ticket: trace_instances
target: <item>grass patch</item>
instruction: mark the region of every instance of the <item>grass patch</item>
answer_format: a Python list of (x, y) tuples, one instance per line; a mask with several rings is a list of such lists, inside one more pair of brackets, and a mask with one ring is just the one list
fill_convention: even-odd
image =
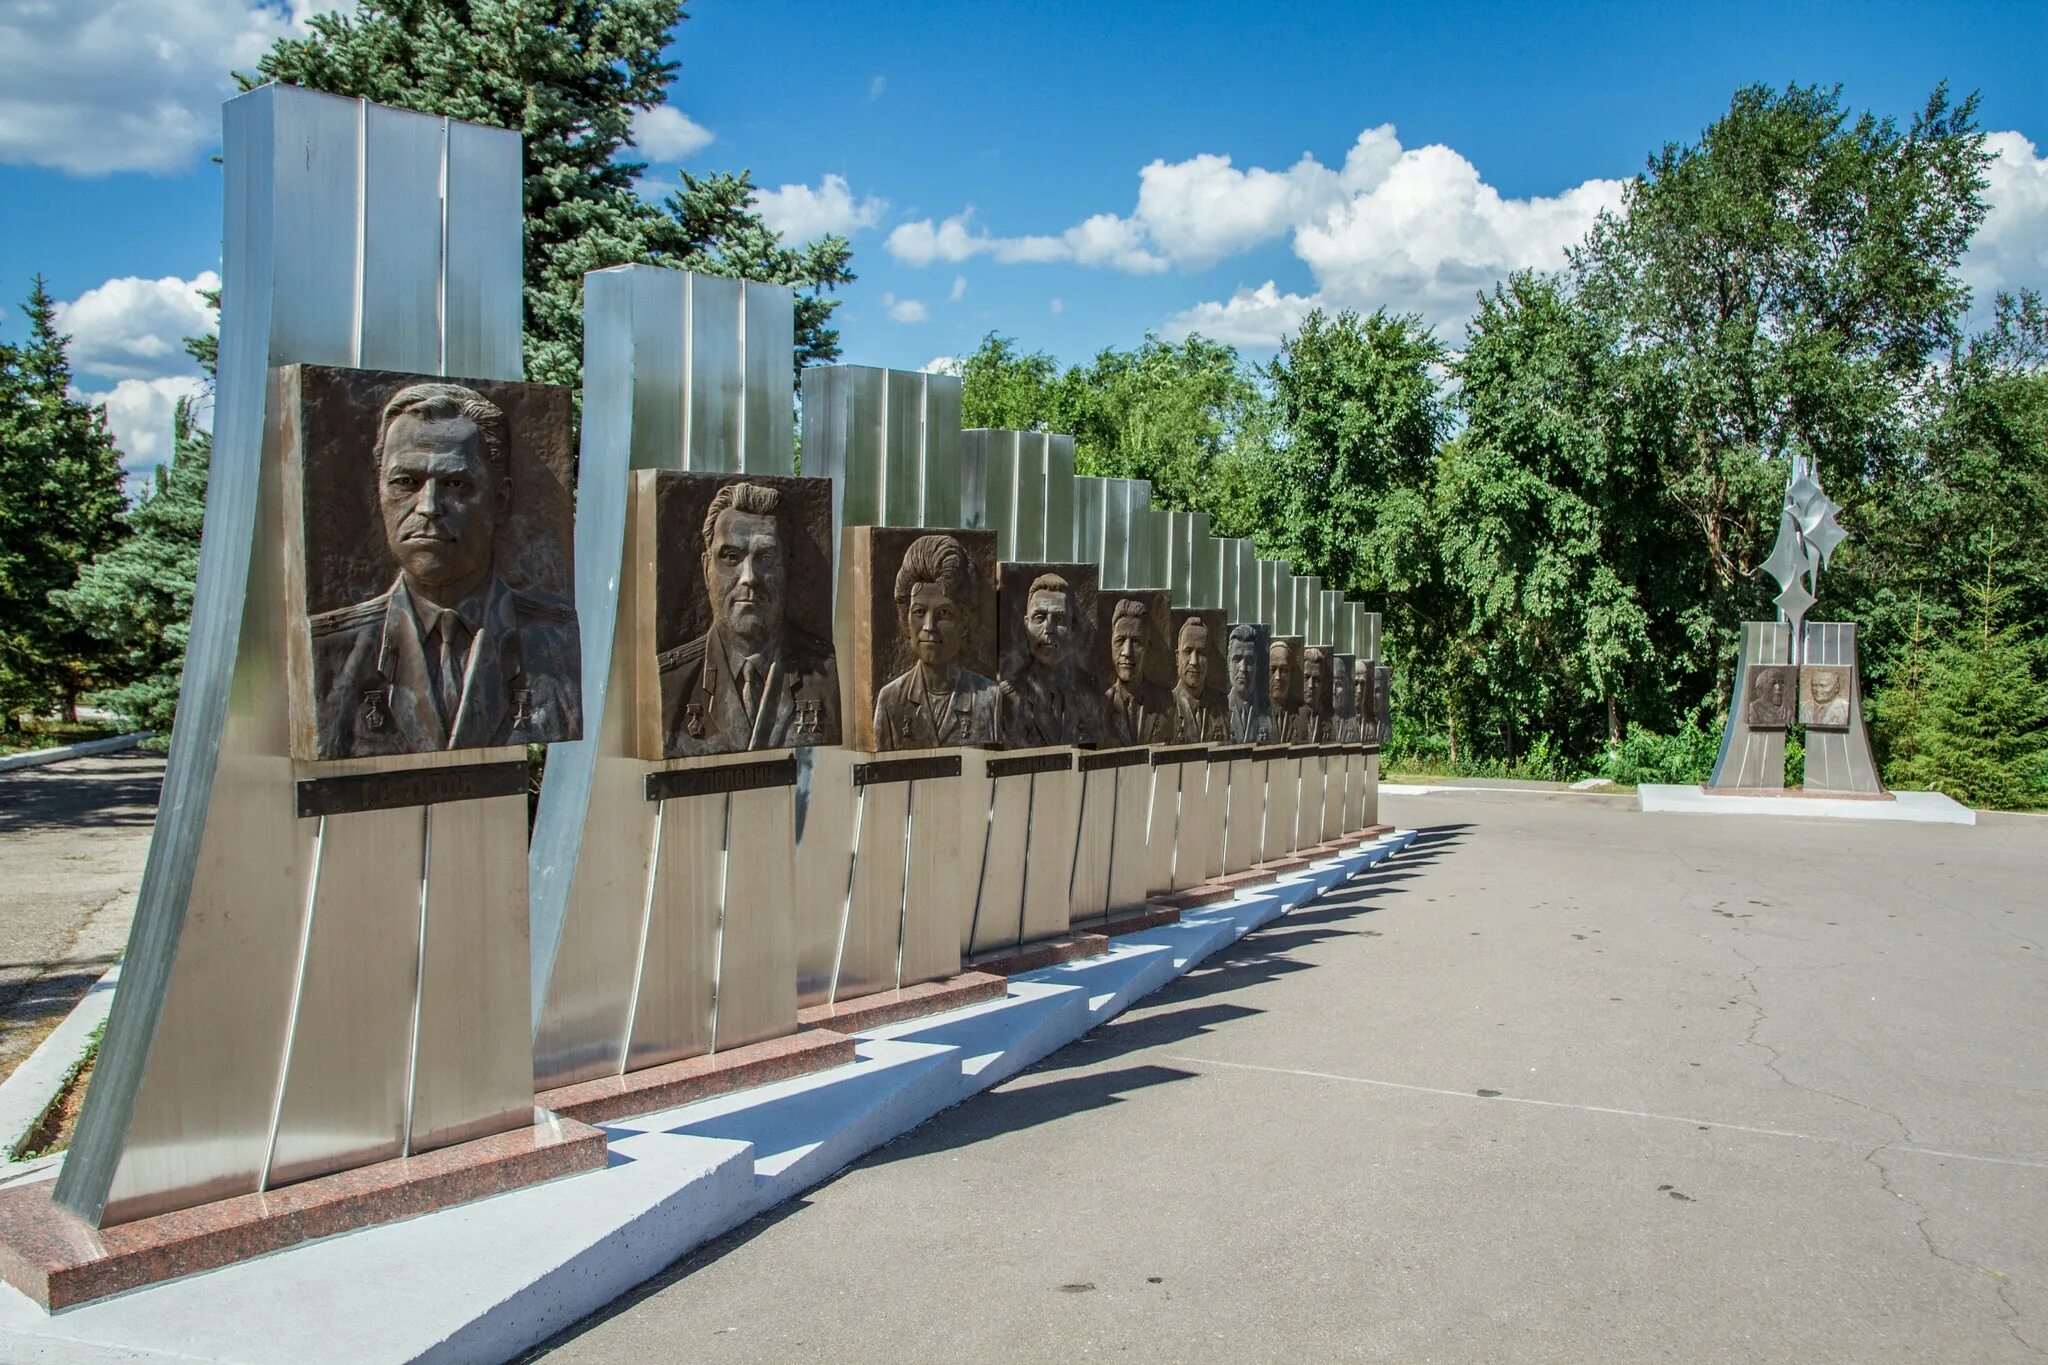
[(72, 1138), (105, 1028), (104, 1020), (89, 1036), (86, 1049), (68, 1073), (55, 1098), (36, 1125), (15, 1147), (10, 1159), (21, 1161), (37, 1159), (65, 1150)]
[(19, 731), (0, 731), (0, 757), (30, 752), (112, 737), (125, 732), (109, 724), (83, 721), (72, 723), (41, 717), (31, 717), (23, 719), (23, 728)]

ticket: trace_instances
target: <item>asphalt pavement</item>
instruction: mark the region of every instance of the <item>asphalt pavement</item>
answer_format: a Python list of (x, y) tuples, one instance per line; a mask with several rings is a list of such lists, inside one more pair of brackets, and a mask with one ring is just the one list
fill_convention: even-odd
[(164, 764), (162, 755), (138, 750), (0, 773), (0, 1076), (7, 1075), (115, 961), (124, 947), (153, 823)]
[(2028, 1361), (2048, 1350), (2048, 821), (1998, 816), (1975, 828), (1638, 814), (1627, 797), (1462, 792), (1386, 799), (1384, 815), (1426, 831), (1410, 853), (1267, 929), (1019, 1077), (942, 1115), (799, 1200), (745, 1226), (542, 1349), (550, 1365), (620, 1360), (1637, 1361)]

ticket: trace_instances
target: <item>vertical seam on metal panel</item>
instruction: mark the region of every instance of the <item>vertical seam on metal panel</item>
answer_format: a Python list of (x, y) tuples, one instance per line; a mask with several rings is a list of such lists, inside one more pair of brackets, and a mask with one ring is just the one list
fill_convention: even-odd
[(444, 116), (439, 119), (440, 146), (439, 169), (440, 249), (438, 253), (439, 273), (435, 295), (436, 310), (437, 372), (445, 377), (451, 371), (448, 338), (448, 303), (450, 240), (448, 216), (450, 169), (454, 148), (448, 118)]
[(855, 817), (852, 830), (852, 846), (849, 852), (847, 883), (843, 900), (841, 923), (835, 957), (828, 1003), (836, 1004), (842, 974), (853, 900), (858, 873), (860, 843), (869, 788), (863, 784), (857, 795)]
[(646, 973), (646, 958), (655, 893), (660, 871), (665, 820), (665, 805), (657, 803), (654, 807), (653, 831), (650, 837), (641, 926), (635, 957), (635, 969), (625, 1028), (619, 1042), (618, 1068), (615, 1074), (626, 1074), (633, 1039), (636, 1035), (642, 987)]
[(355, 229), (351, 332), (349, 350), (352, 365), (361, 368), (363, 361), (364, 301), (364, 276), (368, 227), (367, 195), (368, 175), (368, 143), (367, 130), (369, 103), (358, 98), (355, 113), (355, 188), (354, 207)]
[(899, 898), (898, 934), (894, 986), (899, 989), (903, 986), (904, 965), (907, 954), (908, 922), (912, 882), (911, 871), (915, 838), (915, 798), (917, 783), (913, 781), (906, 784), (906, 810), (904, 828), (904, 845), (901, 890)]
[(316, 906), (324, 848), (325, 825), (328, 817), (322, 816), (317, 823), (302, 916), (295, 974), (271, 1112), (271, 1117), (262, 1170), (259, 1174), (258, 1193), (269, 1189), (269, 1176), (274, 1162), (283, 1102), (287, 1087), (298, 1016), (305, 980), (313, 918)]
[(421, 826), (422, 852), (420, 870), (419, 914), (416, 944), (415, 975), (408, 1055), (403, 1139), (400, 1153), (410, 1156), (413, 1149), (413, 1126), (417, 1101), (418, 1060), (428, 921), (432, 841), (432, 804), (421, 807)]
[(721, 991), (724, 942), (729, 905), (733, 793), (727, 793), (723, 798), (723, 828), (721, 838), (718, 896), (719, 912), (714, 935), (711, 1011), (710, 1049), (714, 1054), (718, 1049), (718, 1030), (722, 999)]
[(734, 453), (736, 468), (730, 472), (751, 472), (753, 468), (749, 447), (748, 403), (749, 399), (748, 366), (748, 351), (749, 285), (743, 278), (737, 290), (737, 319), (736, 323), (739, 390), (736, 408), (738, 421)]
[(1035, 807), (1035, 790), (1037, 777), (1035, 773), (1027, 776), (1027, 800), (1024, 824), (1026, 856), (1021, 861), (1021, 871), (1018, 892), (1016, 936), (1010, 941), (1014, 944), (1022, 944), (1028, 913), (1028, 890), (1031, 871), (1031, 861), (1028, 854)]
[(978, 941), (982, 907), (986, 893), (992, 838), (1000, 778), (990, 778), (988, 810), (984, 826), (984, 843), (974, 905), (971, 915), (967, 943), (969, 954), (973, 952)]
[[(695, 313), (696, 307), (695, 274), (683, 271), (681, 280), (682, 308), (678, 323), (681, 335), (680, 469), (694, 470), (696, 466), (694, 443), (694, 414), (695, 386), (693, 380), (696, 345)], [(637, 355), (635, 361), (635, 385), (637, 390), (639, 377)]]

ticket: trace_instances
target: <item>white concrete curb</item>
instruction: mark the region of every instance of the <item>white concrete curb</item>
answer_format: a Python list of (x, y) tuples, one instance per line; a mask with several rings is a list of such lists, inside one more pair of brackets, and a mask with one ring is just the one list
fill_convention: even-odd
[(67, 760), (121, 751), (136, 747), (145, 740), (154, 736), (155, 731), (141, 731), (128, 734), (48, 749), (32, 751), (0, 759), (0, 773), (62, 762)]
[(1977, 823), (1975, 811), (1938, 792), (1894, 791), (1890, 800), (1804, 796), (1760, 796), (1725, 794), (1710, 795), (1697, 785), (1648, 784), (1638, 787), (1638, 809), (1644, 812), (1725, 815), (1760, 815), (1972, 825)]
[(103, 1023), (110, 1012), (120, 969), (118, 962), (90, 988), (66, 1017), (0, 1085), (0, 1155), (6, 1159), (0, 1166), (0, 1181), (15, 1173), (14, 1154), (58, 1097), (73, 1067), (85, 1053), (91, 1033)]
[(605, 1126), (612, 1151), (607, 1167), (404, 1222), (366, 1229), (51, 1315), (11, 1289), (0, 1289), (0, 1360), (92, 1365), (104, 1362), (498, 1362), (517, 1355), (667, 1268), (694, 1248), (823, 1181), (867, 1153), (1060, 1047), (1240, 937), (1405, 848), (1417, 834), (1400, 830), (1227, 902), (1187, 912), (1179, 922), (1121, 938), (1107, 955), (1013, 977), (1006, 998), (859, 1034), (854, 1064)]

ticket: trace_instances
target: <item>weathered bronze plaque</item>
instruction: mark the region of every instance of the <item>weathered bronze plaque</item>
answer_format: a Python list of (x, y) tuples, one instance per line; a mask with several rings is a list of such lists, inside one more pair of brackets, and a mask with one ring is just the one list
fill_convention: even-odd
[(1359, 733), (1355, 689), (1356, 656), (1348, 653), (1331, 654), (1331, 689), (1332, 709), (1329, 738), (1338, 742), (1356, 742)]
[(1273, 740), (1293, 741), (1302, 703), (1301, 690), (1303, 671), (1303, 637), (1298, 635), (1272, 637), (1269, 644), (1267, 666), (1267, 690), (1271, 709)]
[(1062, 752), (987, 759), (986, 774), (992, 779), (1052, 772), (1073, 771), (1075, 755)]
[(524, 760), (318, 778), (296, 783), (297, 813), (301, 819), (388, 809), (433, 805), (521, 794), (527, 790), (531, 774)]
[(1372, 726), (1362, 728), (1363, 741), (1368, 749), (1379, 749), (1389, 742), (1391, 734), (1391, 665), (1375, 663), (1371, 668)]
[(855, 787), (959, 776), (963, 766), (958, 754), (874, 761), (852, 765), (852, 783)]
[(1100, 742), (1113, 746), (1170, 742), (1173, 724), (1171, 614), (1169, 592), (1162, 590), (1102, 590), (1097, 597), (1097, 646), (1103, 656), (1097, 670), (1110, 679), (1102, 697), (1104, 733)]
[(1105, 742), (1104, 695), (1108, 688), (1105, 651), (1096, 648), (1098, 566), (1088, 563), (1003, 563), (999, 570), (999, 595), (1003, 746), (1016, 749), (1069, 745), (1092, 747)]
[(1225, 655), (1225, 708), (1228, 739), (1239, 744), (1269, 742), (1276, 738), (1269, 696), (1269, 629), (1264, 623), (1240, 623), (1230, 626)]
[(572, 418), (569, 390), (525, 383), (449, 380), (391, 372), (296, 365), (285, 374), (280, 436), (288, 445), (285, 482), (288, 643), (286, 667), (293, 757), (318, 760), (571, 741), (581, 735), (580, 649), (573, 600)]
[(1229, 738), (1226, 699), (1226, 647), (1228, 638), (1224, 612), (1220, 609), (1182, 609), (1173, 610), (1174, 669), (1172, 742), (1191, 744), (1220, 742)]
[(837, 744), (840, 740), (839, 687), (831, 637), (832, 573), (830, 480), (642, 470), (634, 475), (635, 543), (646, 548), (637, 567), (642, 583), (636, 599), (644, 684), (638, 691), (639, 752), (650, 759)]
[(1846, 730), (1850, 722), (1850, 697), (1854, 682), (1847, 666), (1807, 664), (1800, 669), (1799, 718), (1801, 724), (1811, 729)]
[(712, 766), (683, 768), (648, 773), (645, 782), (646, 800), (655, 802), (691, 796), (724, 794), (770, 788), (795, 786), (797, 779), (797, 766), (795, 756), (777, 759)]
[(1749, 670), (1744, 709), (1744, 724), (1755, 729), (1779, 729), (1790, 725), (1795, 716), (1799, 669), (1792, 665), (1755, 665)]
[(1300, 703), (1292, 711), (1287, 727), (1287, 738), (1294, 743), (1314, 743), (1330, 738), (1332, 651), (1324, 647), (1310, 646), (1300, 650)]
[(997, 650), (996, 541), (992, 531), (857, 527), (846, 531), (846, 609), (848, 631), (842, 642), (851, 667), (849, 736), (856, 747), (876, 751), (958, 746), (992, 747), (999, 741), (1000, 695), (995, 679)]

